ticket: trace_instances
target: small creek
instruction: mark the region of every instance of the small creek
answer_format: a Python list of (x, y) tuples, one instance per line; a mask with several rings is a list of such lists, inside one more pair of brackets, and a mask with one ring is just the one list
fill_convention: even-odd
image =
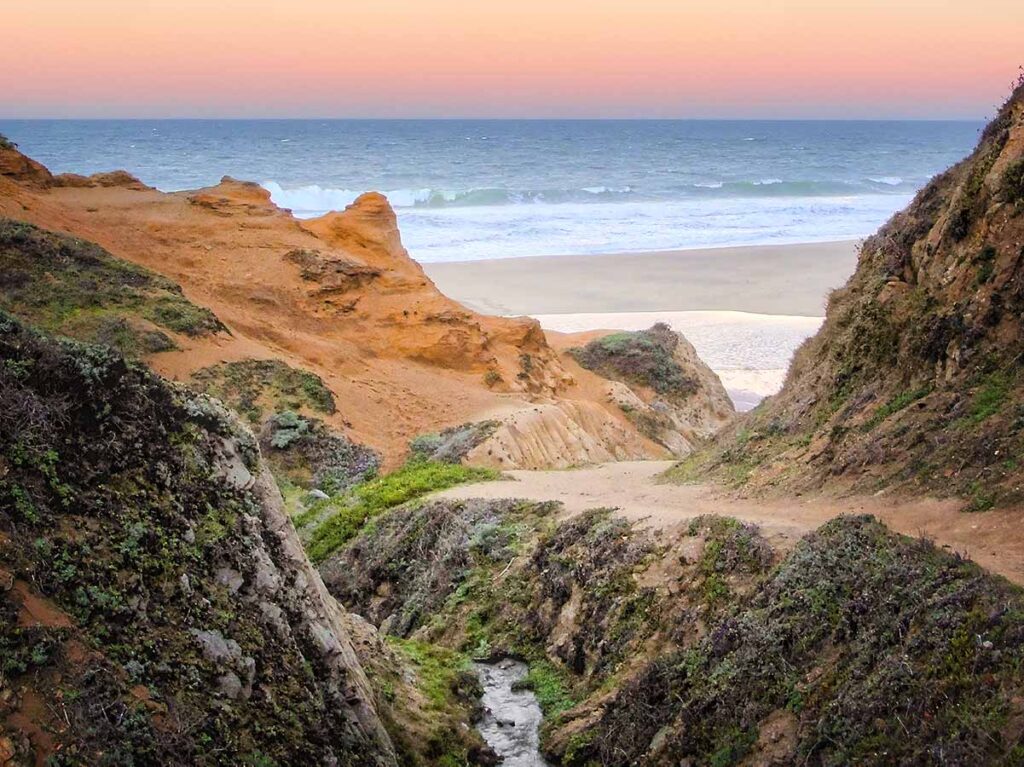
[(476, 668), (482, 682), (484, 715), (477, 727), (486, 742), (503, 760), (502, 767), (548, 767), (539, 750), (539, 730), (542, 720), (542, 712), (534, 694), (527, 690), (514, 690), (515, 683), (524, 680), (528, 670), (526, 664), (508, 658), (493, 664), (475, 663)]

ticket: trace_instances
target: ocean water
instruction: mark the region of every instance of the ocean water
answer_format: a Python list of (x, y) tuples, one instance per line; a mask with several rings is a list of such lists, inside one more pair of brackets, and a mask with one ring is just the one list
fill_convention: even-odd
[(426, 262), (563, 254), (593, 254), (738, 245), (820, 241), (866, 236), (904, 205), (929, 178), (966, 155), (975, 144), (982, 124), (966, 122), (762, 121), (398, 121), (267, 120), (259, 121), (0, 121), (0, 131), (54, 171), (86, 173), (123, 168), (163, 191), (211, 186), (224, 174), (261, 183), (279, 204), (306, 218), (343, 207), (367, 189), (385, 192), (397, 210), (405, 244), (416, 259)]

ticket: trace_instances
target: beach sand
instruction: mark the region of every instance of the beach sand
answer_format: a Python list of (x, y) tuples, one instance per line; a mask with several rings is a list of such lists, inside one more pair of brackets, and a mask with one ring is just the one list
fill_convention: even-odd
[(672, 311), (732, 311), (791, 316), (823, 316), (827, 293), (845, 282), (856, 266), (857, 241), (842, 241), (792, 245), (774, 245), (596, 256), (553, 256), (423, 264), (425, 271), (443, 293), (480, 312), (503, 315)]
[(794, 350), (820, 327), (829, 290), (841, 286), (856, 267), (856, 241), (615, 255), (543, 257), (423, 265), (442, 291), (475, 310), (506, 315), (523, 314), (535, 317), (548, 332), (579, 333), (596, 330), (639, 330), (664, 321), (688, 338), (704, 361), (719, 375), (738, 409), (746, 411), (781, 388)]

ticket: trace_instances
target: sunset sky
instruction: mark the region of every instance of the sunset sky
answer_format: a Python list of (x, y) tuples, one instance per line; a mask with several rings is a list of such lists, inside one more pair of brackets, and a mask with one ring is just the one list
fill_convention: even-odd
[(1016, 0), (473, 0), (6, 0), (0, 49), (0, 117), (868, 117), (983, 118), (992, 114), (1024, 60), (1024, 4)]

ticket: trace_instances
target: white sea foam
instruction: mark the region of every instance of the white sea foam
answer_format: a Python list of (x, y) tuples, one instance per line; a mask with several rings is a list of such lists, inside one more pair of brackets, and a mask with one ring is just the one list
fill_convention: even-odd
[(890, 186), (898, 186), (904, 183), (904, 181), (901, 177), (893, 176), (887, 176), (885, 177), (872, 177), (868, 179), (869, 181), (880, 184)]
[(414, 257), (425, 263), (545, 255), (594, 254), (748, 245), (830, 241), (865, 237), (910, 200), (908, 195), (878, 194), (855, 197), (696, 197), (674, 201), (611, 202), (505, 205), (482, 207), (401, 207), (397, 210), (404, 243)]
[[(423, 262), (435, 262), (543, 255), (586, 253), (591, 254), (729, 246), (824, 241), (866, 236), (910, 199), (907, 195), (881, 194), (836, 197), (794, 196), (716, 196), (717, 187), (710, 187), (708, 197), (630, 202), (625, 188), (606, 188), (601, 192), (579, 190), (584, 197), (595, 200), (554, 203), (537, 194), (522, 199), (501, 190), (462, 190), (400, 189), (385, 192), (398, 214), (404, 243), (414, 257)], [(273, 181), (264, 183), (276, 203), (306, 218), (345, 208), (360, 194), (357, 190), (323, 188), (316, 185), (285, 189)]]

